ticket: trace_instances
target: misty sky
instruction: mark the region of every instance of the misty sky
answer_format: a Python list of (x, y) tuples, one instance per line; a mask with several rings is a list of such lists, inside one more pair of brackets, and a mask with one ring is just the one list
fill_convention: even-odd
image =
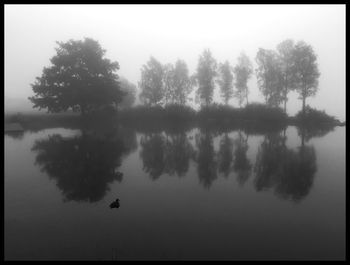
[[(199, 56), (208, 47), (218, 62), (228, 60), (232, 65), (236, 64), (239, 53), (244, 50), (256, 67), (255, 58), (258, 48), (275, 49), (277, 44), (286, 39), (303, 40), (312, 46), (317, 55), (320, 73), (319, 90), (316, 97), (307, 99), (307, 104), (322, 110), (343, 120), (345, 119), (345, 5), (5, 5), (5, 109), (27, 110), (32, 108), (26, 97), (33, 95), (30, 84), (34, 82), (36, 76), (41, 76), (43, 67), (51, 65), (49, 60), (55, 53), (56, 41), (66, 41), (70, 39), (82, 39), (87, 36), (98, 40), (103, 48), (107, 50), (106, 57), (121, 64), (118, 73), (137, 85), (140, 78), (140, 69), (152, 55), (162, 63), (174, 63), (178, 58), (186, 61), (191, 75), (195, 71)], [(291, 116), (301, 109), (302, 104), (296, 93), (290, 93), (287, 108)], [(250, 90), (249, 101), (263, 102), (263, 98), (259, 90), (254, 76), (248, 84)], [(217, 87), (214, 100), (221, 103)], [(237, 107), (239, 102), (233, 98), (229, 103)]]

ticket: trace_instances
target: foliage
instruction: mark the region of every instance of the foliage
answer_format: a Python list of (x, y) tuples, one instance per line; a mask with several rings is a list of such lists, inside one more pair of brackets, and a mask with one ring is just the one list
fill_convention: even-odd
[(279, 122), (285, 122), (287, 118), (287, 116), (281, 108), (275, 107), (270, 107), (263, 104), (257, 103), (252, 103), (248, 105), (243, 109), (242, 110), (241, 117), (246, 120), (256, 121), (269, 123), (274, 122), (278, 123)]
[(196, 80), (197, 80), (198, 88), (196, 92), (197, 100), (201, 103), (199, 104), (207, 106), (212, 102), (213, 98), (213, 93), (215, 86), (214, 79), (217, 74), (216, 72), (217, 64), (216, 60), (213, 58), (211, 53), (209, 49), (206, 49), (200, 56), (197, 68), (197, 72), (195, 76)]
[(235, 91), (235, 96), (238, 100), (239, 102), (239, 106), (241, 106), (243, 102), (244, 99), (246, 99), (246, 104), (248, 104), (248, 92), (249, 94), (247, 83), (253, 72), (251, 63), (248, 56), (243, 53), (241, 53), (238, 59), (238, 63), (237, 64), (234, 68), (235, 78), (236, 82), (235, 83), (236, 90)]
[(169, 105), (164, 108), (165, 114), (165, 119), (167, 120), (176, 122), (177, 121), (192, 121), (195, 117), (195, 111), (190, 107), (177, 104), (172, 104), (170, 105)]
[(172, 131), (177, 131), (181, 130), (186, 129), (194, 125), (195, 118), (196, 112), (190, 107), (177, 104), (172, 104), (164, 107), (160, 106), (146, 106), (140, 105), (130, 109), (121, 111), (120, 114), (120, 120), (122, 123), (142, 131), (161, 131), (165, 129)]
[(336, 122), (337, 121), (334, 116), (329, 116), (331, 115), (326, 114), (324, 110), (322, 111), (316, 109), (309, 106), (306, 106), (305, 109), (305, 113), (303, 117), (303, 112), (302, 110), (298, 112), (295, 116), (296, 120), (302, 122), (304, 122), (306, 124), (317, 124), (328, 123), (332, 124)]
[(321, 137), (327, 134), (331, 131), (333, 131), (335, 125), (338, 121), (334, 117), (327, 114), (323, 111), (317, 110), (310, 107), (306, 105), (304, 116), (302, 110), (296, 114), (295, 119), (298, 129), (298, 133), (301, 137), (307, 141), (314, 137)]
[(51, 114), (42, 113), (38, 114), (20, 114), (10, 115), (5, 118), (5, 122), (17, 122), (21, 124), (24, 129), (29, 131), (36, 132), (43, 129), (52, 128), (59, 128), (57, 127), (65, 128), (69, 128), (73, 129), (76, 128), (80, 128), (82, 121), (79, 116), (75, 113), (57, 113)]
[(208, 122), (212, 124), (225, 123), (229, 123), (235, 120), (239, 119), (241, 111), (238, 109), (227, 105), (213, 104), (209, 106), (206, 106), (200, 109), (197, 114), (197, 120), (200, 122)]
[(281, 63), (276, 52), (272, 50), (268, 50), (260, 48), (256, 56), (256, 61), (258, 65), (256, 72), (258, 83), (259, 88), (265, 98), (266, 104), (272, 107), (278, 107), (284, 98), (282, 94), (282, 80)]
[(281, 71), (282, 75), (282, 93), (284, 104), (284, 110), (286, 113), (286, 103), (288, 100), (287, 96), (289, 92), (296, 89), (297, 85), (297, 79), (295, 63), (295, 45), (293, 40), (288, 39), (278, 44), (277, 49), (280, 62)]
[(79, 111), (83, 114), (110, 105), (116, 106), (121, 101), (123, 94), (119, 89), (118, 76), (115, 71), (119, 69), (119, 64), (108, 59), (104, 58), (105, 50), (103, 50), (98, 42), (90, 38), (85, 38), (84, 41), (78, 40), (71, 40), (67, 42), (57, 42), (58, 46), (56, 49), (57, 54), (50, 59), (52, 66), (44, 68), (43, 73), (41, 77), (37, 77), (35, 82), (31, 85), (35, 95), (29, 98), (34, 105), (34, 108), (46, 109), (50, 112), (59, 112), (68, 110)]
[(226, 105), (228, 104), (228, 102), (233, 95), (233, 76), (232, 72), (231, 67), (228, 61), (227, 60), (224, 64), (220, 64), (219, 69), (219, 78), (218, 82), (220, 87), (221, 95)]
[(296, 44), (295, 49), (294, 57), (296, 71), (298, 80), (297, 92), (299, 93), (300, 98), (303, 102), (303, 111), (305, 111), (305, 101), (307, 97), (314, 96), (318, 89), (318, 79), (320, 75), (318, 68), (316, 55), (313, 50), (311, 46), (302, 41), (300, 41)]
[(142, 66), (141, 73), (141, 80), (139, 83), (139, 87), (141, 88), (140, 99), (143, 104), (152, 106), (155, 105), (160, 104), (163, 102), (165, 94), (164, 79), (164, 66), (152, 56), (147, 63), (148, 64)]
[(193, 88), (193, 81), (189, 75), (188, 68), (186, 64), (183, 60), (177, 60), (174, 67), (173, 65), (169, 64), (165, 66), (165, 92), (166, 104), (170, 103), (171, 104), (178, 104), (185, 105), (188, 99), (188, 95), (192, 92)]

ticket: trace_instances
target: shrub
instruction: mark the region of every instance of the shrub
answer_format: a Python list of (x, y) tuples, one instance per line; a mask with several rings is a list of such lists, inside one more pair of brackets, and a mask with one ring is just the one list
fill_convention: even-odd
[(168, 121), (178, 122), (183, 121), (191, 121), (195, 118), (196, 112), (191, 107), (182, 105), (174, 104), (173, 104), (165, 107), (164, 112), (164, 118)]
[(271, 107), (268, 106), (264, 104), (258, 103), (251, 103), (244, 108), (242, 109), (241, 118), (245, 120), (251, 121), (264, 122), (283, 122), (287, 120), (287, 116), (281, 108)]
[(219, 122), (225, 122), (223, 123), (231, 122), (238, 119), (239, 118), (240, 110), (230, 106), (218, 104), (214, 104), (209, 106), (204, 107), (198, 111), (197, 116), (198, 120), (202, 122), (205, 121), (209, 122), (214, 121), (218, 123)]
[(296, 114), (295, 118), (297, 121), (309, 124), (318, 124), (333, 123), (337, 121), (336, 118), (325, 113), (325, 111), (321, 111), (310, 107), (311, 106), (307, 106), (305, 109), (305, 117), (303, 117), (303, 113), (304, 112), (300, 111)]

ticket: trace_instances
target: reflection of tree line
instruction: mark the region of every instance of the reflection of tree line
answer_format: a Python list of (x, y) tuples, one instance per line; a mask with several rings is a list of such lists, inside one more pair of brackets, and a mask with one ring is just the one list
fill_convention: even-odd
[(142, 136), (140, 143), (142, 148), (140, 155), (143, 161), (143, 170), (149, 174), (154, 180), (160, 177), (164, 173), (171, 175), (175, 174), (180, 177), (185, 175), (189, 167), (190, 158), (193, 157), (193, 148), (188, 139), (185, 133), (173, 134), (164, 136), (162, 133), (150, 133)]
[(218, 173), (222, 174), (224, 177), (228, 177), (232, 172), (236, 173), (238, 183), (242, 185), (247, 181), (254, 170), (254, 186), (257, 191), (272, 189), (278, 197), (295, 201), (299, 201), (307, 195), (312, 185), (314, 175), (316, 171), (316, 155), (313, 146), (308, 146), (304, 144), (305, 140), (305, 133), (301, 132), (301, 145), (297, 150), (289, 149), (286, 145), (286, 138), (285, 133), (277, 132), (266, 134), (258, 150), (254, 167), (249, 160), (247, 156), (248, 146), (248, 135), (240, 131), (235, 138), (230, 137), (227, 133), (221, 136), (218, 152), (215, 151), (213, 142), (214, 136), (211, 132), (203, 130), (196, 135), (195, 140), (196, 149), (194, 149), (185, 133), (178, 135), (167, 135), (163, 133), (146, 135), (141, 138), (141, 149), (140, 156), (143, 162), (144, 171), (148, 173), (153, 180), (157, 179), (163, 174), (183, 176), (189, 168), (190, 161), (193, 160), (197, 165), (197, 172), (200, 183), (206, 188), (210, 188), (212, 184), (218, 177)]
[(226, 133), (221, 139), (218, 153), (214, 149), (214, 144), (213, 142), (214, 134), (208, 131), (203, 131), (195, 135), (195, 142), (196, 150), (191, 144), (185, 133), (168, 135), (162, 133), (145, 135), (141, 139), (141, 149), (140, 156), (143, 162), (143, 168), (145, 172), (149, 173), (152, 179), (157, 179), (163, 174), (182, 176), (188, 171), (190, 162), (192, 160), (197, 163), (197, 171), (200, 182), (204, 187), (209, 188), (217, 177), (217, 173), (222, 173), (226, 178), (232, 172), (237, 172), (239, 184), (243, 184), (248, 179), (251, 172), (251, 164), (247, 157), (246, 153), (248, 149), (248, 136), (244, 136), (240, 131), (237, 138), (233, 139)]
[[(180, 177), (185, 176), (189, 168), (191, 161), (195, 162), (200, 184), (209, 189), (213, 182), (218, 178), (218, 174), (228, 177), (231, 173), (235, 173), (238, 184), (243, 185), (254, 172), (254, 186), (257, 191), (272, 189), (278, 197), (295, 201), (299, 201), (307, 195), (312, 185), (314, 175), (316, 171), (316, 156), (313, 146), (305, 145), (305, 130), (298, 130), (301, 137), (301, 145), (297, 150), (289, 149), (286, 145), (285, 132), (270, 132), (266, 134), (258, 149), (254, 166), (248, 158), (247, 154), (248, 148), (248, 135), (242, 131), (238, 131), (234, 138), (227, 133), (221, 135), (218, 152), (214, 148), (214, 134), (208, 130), (201, 130), (195, 136), (195, 142), (194, 146), (190, 143), (190, 138), (185, 132), (171, 133), (149, 133), (142, 136), (140, 142), (140, 155), (143, 165), (143, 169), (154, 181), (164, 174), (173, 175)], [(93, 202), (101, 200), (105, 195), (110, 183), (122, 180), (122, 174), (117, 170), (121, 165), (123, 156), (137, 149), (136, 135), (134, 131), (120, 128), (116, 128), (111, 131), (102, 134), (87, 133), (71, 138), (65, 138), (59, 135), (54, 135), (42, 140), (36, 141), (33, 147), (33, 151), (37, 152), (36, 163), (51, 177), (55, 179), (66, 200), (85, 201)]]

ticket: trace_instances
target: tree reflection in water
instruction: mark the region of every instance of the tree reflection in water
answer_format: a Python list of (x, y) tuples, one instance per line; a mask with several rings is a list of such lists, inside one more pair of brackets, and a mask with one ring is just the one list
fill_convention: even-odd
[(147, 134), (141, 137), (140, 143), (141, 147), (140, 156), (143, 162), (143, 170), (150, 175), (151, 179), (154, 180), (158, 179), (163, 173), (165, 168), (165, 137), (161, 134), (155, 134)]
[[(65, 138), (57, 134), (49, 136), (48, 139), (38, 140), (34, 143), (32, 150), (37, 152), (36, 160), (36, 164), (40, 166), (42, 171), (47, 173), (51, 178), (55, 179), (58, 187), (63, 193), (65, 201), (79, 201), (96, 202), (102, 199), (109, 189), (109, 184), (115, 181), (121, 182), (122, 178), (122, 174), (118, 170), (121, 164), (122, 156), (126, 154), (132, 149), (136, 147), (136, 133), (125, 137), (122, 131), (114, 132), (113, 137), (102, 136), (91, 132), (89, 133), (83, 132), (83, 135), (70, 138)], [(124, 144), (125, 138), (129, 139), (129, 147)], [(134, 137), (134, 141), (130, 138)]]
[(222, 138), (221, 137), (220, 144), (218, 154), (218, 167), (219, 173), (222, 173), (226, 178), (230, 174), (232, 170), (233, 156), (233, 140), (229, 137), (227, 133), (226, 132)]
[(197, 167), (197, 171), (200, 183), (207, 189), (209, 189), (215, 179), (217, 179), (217, 161), (214, 149), (213, 140), (213, 136), (210, 132), (206, 131), (202, 131), (196, 135), (196, 144), (198, 149), (196, 157)]
[(165, 136), (160, 133), (144, 135), (140, 139), (141, 149), (140, 156), (143, 162), (143, 170), (150, 175), (151, 179), (156, 180), (163, 174), (176, 175), (179, 177), (183, 176), (188, 172), (190, 160), (193, 155), (193, 148), (184, 132), (180, 133), (168, 134)]
[(279, 134), (279, 131), (274, 133), (270, 133), (266, 135), (257, 152), (256, 161), (254, 169), (256, 175), (255, 178), (255, 187), (257, 191), (259, 191), (273, 187), (279, 180), (279, 171), (282, 160), (281, 159), (281, 155), (283, 151), (283, 146), (282, 139)]
[[(232, 139), (227, 132), (221, 137), (217, 154), (215, 151), (213, 139), (215, 135), (211, 132), (207, 130), (202, 130), (195, 135), (196, 148), (196, 152), (190, 143), (186, 133), (167, 134), (159, 133), (145, 135), (141, 137), (141, 147), (140, 157), (142, 158), (144, 171), (150, 175), (153, 180), (157, 179), (163, 174), (176, 175), (180, 177), (186, 175), (191, 159), (197, 164), (197, 172), (200, 184), (208, 190), (221, 172), (225, 178), (233, 171), (237, 173), (237, 181), (240, 186), (244, 185), (251, 175), (253, 167), (247, 156), (248, 144), (248, 135), (239, 130), (236, 138)], [(317, 169), (316, 164), (316, 156), (314, 147), (304, 145), (304, 139), (305, 131), (301, 136), (301, 146), (296, 150), (287, 148), (286, 143), (286, 132), (273, 131), (266, 134), (258, 150), (254, 167), (255, 176), (254, 183), (255, 188), (258, 192), (263, 190), (272, 189), (278, 197), (297, 202), (302, 200), (309, 192), (312, 186), (314, 176)]]
[(312, 186), (314, 177), (317, 170), (315, 151), (313, 146), (306, 146), (304, 143), (304, 136), (301, 137), (301, 146), (296, 150), (288, 149), (285, 144), (285, 138), (278, 133), (266, 135), (258, 151), (255, 167), (255, 187), (257, 191), (265, 189), (273, 188), (276, 195), (281, 198), (298, 202), (307, 196)]
[(183, 177), (187, 172), (189, 168), (190, 160), (193, 155), (194, 151), (192, 146), (189, 141), (185, 133), (176, 133), (178, 134), (167, 135), (166, 143), (165, 148), (166, 148), (165, 155), (165, 172), (170, 175), (174, 175), (175, 174), (179, 177)]
[(236, 173), (237, 171), (237, 179), (238, 183), (242, 186), (248, 179), (251, 173), (251, 170), (252, 166), (248, 158), (247, 157), (247, 151), (249, 147), (248, 144), (248, 134), (245, 139), (242, 134), (240, 130), (237, 138), (234, 142), (235, 146), (234, 159), (233, 168)]
[[(43, 140), (36, 141), (32, 150), (37, 152), (36, 161), (43, 171), (56, 180), (57, 185), (62, 192), (65, 200), (85, 201), (94, 202), (101, 200), (109, 188), (110, 183), (122, 180), (122, 174), (117, 170), (121, 165), (122, 157), (137, 149), (136, 132), (130, 129), (116, 128), (109, 130), (105, 130), (84, 132), (81, 136), (66, 138), (59, 135), (53, 135)], [(191, 160), (196, 163), (199, 182), (204, 188), (209, 189), (220, 173), (226, 178), (233, 172), (237, 173), (237, 182), (242, 186), (250, 177), (253, 167), (247, 156), (248, 144), (248, 135), (239, 130), (235, 139), (231, 138), (227, 132), (221, 137), (217, 153), (214, 147), (214, 134), (208, 130), (201, 129), (195, 136), (196, 149), (192, 146), (186, 132), (176, 132), (150, 133), (142, 135), (140, 142), (141, 147), (140, 155), (143, 165), (143, 170), (154, 180), (158, 179), (162, 174), (175, 175), (182, 178), (188, 172)], [(277, 131), (267, 133), (259, 146), (254, 167), (254, 186), (257, 192), (271, 188), (279, 198), (296, 202), (300, 201), (308, 195), (312, 186), (315, 173), (317, 169), (315, 151), (313, 147), (305, 144), (305, 139), (314, 134), (303, 128), (298, 130), (301, 141), (300, 147), (295, 150), (287, 147), (285, 133)]]

